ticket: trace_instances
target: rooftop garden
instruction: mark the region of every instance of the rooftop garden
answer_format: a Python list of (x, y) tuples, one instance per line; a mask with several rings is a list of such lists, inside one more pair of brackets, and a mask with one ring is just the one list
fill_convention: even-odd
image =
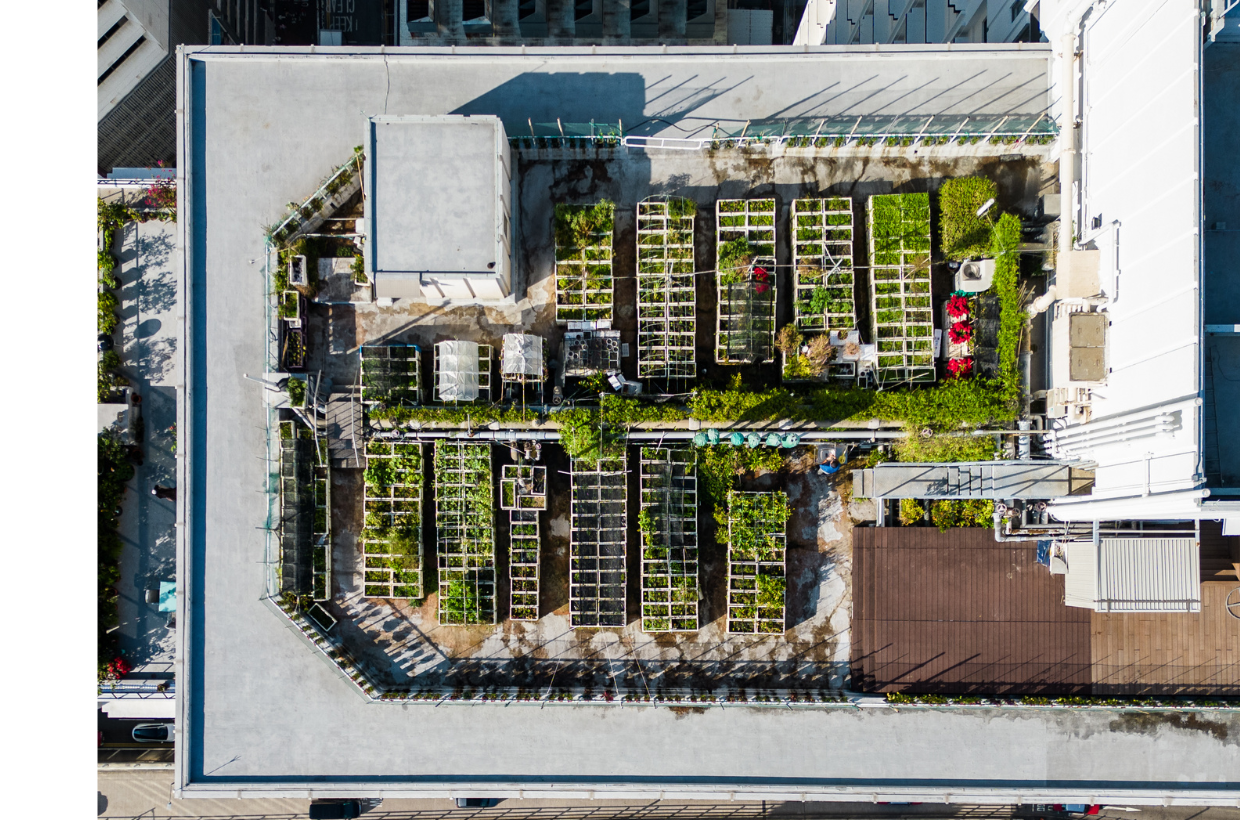
[(641, 506), (638, 518), (642, 552), (642, 630), (648, 632), (693, 631), (698, 630), (698, 540), (697, 523), (698, 503), (695, 453), (689, 448), (642, 447), (641, 452)]
[(556, 204), (554, 227), (556, 270), (556, 316), (558, 323), (573, 320), (612, 320), (614, 285), (612, 267), (613, 246), (614, 202), (603, 201), (594, 205), (580, 206)]
[(851, 198), (827, 198), (823, 199), (797, 199), (792, 203), (793, 241), (793, 262), (795, 273), (794, 311), (796, 328), (807, 335), (828, 330), (847, 331), (857, 326), (854, 299), (853, 252), (853, 216)]
[(776, 200), (769, 199), (719, 200), (716, 206), (716, 244), (717, 306), (716, 361), (721, 364), (740, 364), (769, 361), (774, 355), (776, 307)]
[(695, 377), (696, 283), (694, 264), (694, 227), (696, 203), (689, 199), (674, 198), (670, 199), (650, 199), (637, 204), (638, 336), (638, 378), (691, 378)]
[(930, 256), (931, 247), (929, 198), (927, 194), (894, 194), (870, 197), (869, 204), (872, 313), (878, 353), (878, 378), (884, 384), (932, 382), (937, 378), (934, 364)]
[(364, 480), (362, 547), (364, 564), (364, 596), (371, 597), (420, 599), (424, 596), (423, 581), (421, 513), (423, 462), (420, 444), (372, 439), (366, 443), (367, 465)]
[(728, 549), (728, 599), (727, 632), (734, 634), (778, 634), (784, 632), (786, 589), (785, 560), (787, 519), (792, 515), (784, 492), (758, 493), (744, 493), (732, 491), (727, 495)]
[(439, 577), (438, 617), (441, 623), (457, 625), (491, 623), (496, 621), (495, 555), (490, 445), (470, 444), (441, 440), (434, 444), (435, 515)]
[(362, 386), (362, 399), (370, 411), (401, 407), (411, 407), (420, 404), (420, 351), (416, 345), (404, 344), (361, 345), (360, 352), (360, 370)]

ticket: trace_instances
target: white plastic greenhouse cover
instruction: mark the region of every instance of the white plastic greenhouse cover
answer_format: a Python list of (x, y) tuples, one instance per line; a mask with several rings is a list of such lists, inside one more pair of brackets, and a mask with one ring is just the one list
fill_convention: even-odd
[(479, 343), (455, 340), (437, 343), (438, 362), (437, 387), (439, 399), (443, 401), (473, 401), (479, 397)]
[(503, 377), (516, 376), (538, 376), (542, 375), (543, 347), (543, 337), (523, 334), (504, 334), (503, 341), (501, 373)]

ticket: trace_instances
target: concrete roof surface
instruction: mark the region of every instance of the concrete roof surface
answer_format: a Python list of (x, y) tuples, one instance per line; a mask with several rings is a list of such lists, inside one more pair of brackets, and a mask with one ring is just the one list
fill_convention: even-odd
[(496, 244), (497, 172), (500, 125), (494, 117), (467, 118), (380, 117), (370, 122), (367, 178), (370, 182), (367, 207), (373, 226), (371, 233), (375, 271), (424, 271), (462, 273), (485, 272), (498, 261)]
[(335, 55), (281, 57), (247, 47), (244, 57), (229, 49), (188, 50), (180, 73), (180, 227), (185, 271), (179, 297), (185, 311), (183, 390), (178, 422), (180, 500), (178, 650), (178, 785), (261, 793), (293, 783), (324, 790), (370, 779), (429, 788), (468, 781), (659, 784), (726, 791), (738, 784), (779, 791), (929, 784), (940, 790), (982, 784), (1047, 786), (1071, 783), (1103, 787), (1240, 788), (1240, 717), (1209, 717), (1187, 726), (1181, 716), (1122, 716), (1100, 712), (796, 711), (741, 707), (678, 715), (665, 708), (371, 705), (263, 599), (266, 574), (263, 527), (268, 520), (264, 387), (243, 377), (267, 368), (263, 230), (283, 212), (283, 203), (314, 191), (322, 174), (347, 158), (367, 117), (382, 113), (498, 113), (505, 117), (666, 118), (666, 128), (692, 127), (697, 118), (791, 115), (810, 110), (921, 108), (1045, 105), (1045, 50), (997, 50), (946, 61), (873, 52), (849, 59), (838, 50), (810, 54), (590, 56), (512, 58), (489, 50), (466, 58), (387, 51), (387, 59)]

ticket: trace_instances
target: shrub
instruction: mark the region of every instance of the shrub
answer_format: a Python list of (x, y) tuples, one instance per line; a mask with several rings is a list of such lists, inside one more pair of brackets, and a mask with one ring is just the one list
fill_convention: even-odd
[(1026, 317), (1021, 305), (1022, 299), (1018, 283), (1019, 267), (1019, 254), (1018, 249), (1021, 239), (1021, 224), (1019, 218), (1012, 214), (1005, 214), (997, 221), (993, 234), (991, 252), (995, 258), (995, 271), (992, 287), (1000, 302), (1000, 326), (997, 342), (999, 357), (999, 368), (998, 379), (1003, 399), (1013, 407), (1019, 404), (1022, 390), (1017, 363), (1018, 346)]
[(114, 332), (119, 323), (115, 310), (119, 305), (119, 300), (113, 292), (105, 289), (98, 292), (98, 333), (109, 335)]
[(899, 520), (901, 525), (908, 526), (916, 525), (924, 519), (924, 509), (916, 499), (908, 498), (900, 499), (899, 512)]
[(975, 214), (987, 200), (996, 197), (996, 186), (992, 181), (983, 177), (966, 177), (946, 180), (939, 192), (941, 239), (941, 248), (945, 258), (959, 260), (982, 256), (991, 249), (992, 223), (986, 216), (979, 217)]
[(949, 529), (959, 527), (977, 527), (988, 528), (993, 525), (994, 501), (987, 499), (973, 499), (969, 500), (938, 500), (931, 502), (931, 520), (942, 533)]

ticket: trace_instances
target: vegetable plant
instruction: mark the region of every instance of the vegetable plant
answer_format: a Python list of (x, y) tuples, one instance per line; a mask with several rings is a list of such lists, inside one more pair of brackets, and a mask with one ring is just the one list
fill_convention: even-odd
[(695, 344), (696, 312), (693, 234), (696, 205), (691, 199), (673, 198), (669, 199), (649, 199), (638, 204), (637, 214), (638, 326), (638, 371), (641, 378), (691, 378), (696, 375)]
[(605, 200), (590, 206), (556, 205), (554, 220), (557, 321), (611, 319), (613, 295), (612, 254), (615, 203)]
[(786, 590), (785, 567), (786, 527), (791, 510), (784, 492), (744, 493), (733, 491), (727, 497), (728, 588), (727, 632), (746, 634), (783, 633), (784, 626)]
[(963, 260), (987, 255), (991, 247), (993, 225), (989, 213), (978, 217), (977, 212), (987, 201), (996, 197), (997, 190), (994, 182), (984, 177), (951, 178), (944, 182), (938, 193), (940, 216), (941, 251), (948, 259)]
[(931, 243), (929, 198), (927, 194), (874, 195), (869, 201), (872, 310), (875, 328), (875, 339), (879, 346), (878, 373), (880, 381), (897, 383), (934, 381), (936, 375), (933, 359), (930, 264)]

